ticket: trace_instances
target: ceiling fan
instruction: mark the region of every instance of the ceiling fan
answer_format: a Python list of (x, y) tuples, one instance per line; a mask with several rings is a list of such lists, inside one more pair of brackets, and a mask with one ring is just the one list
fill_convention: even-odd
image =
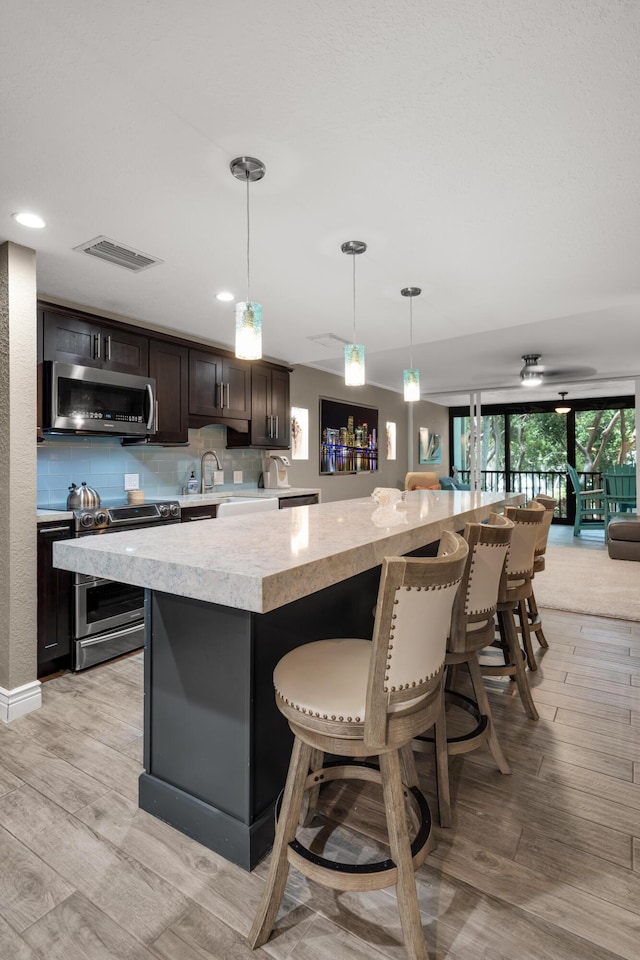
[(524, 354), (521, 358), (524, 364), (520, 371), (519, 375), (522, 386), (529, 387), (534, 387), (553, 380), (562, 380), (567, 381), (590, 377), (597, 372), (595, 368), (589, 367), (576, 367), (561, 369), (555, 369), (541, 363), (541, 354)]

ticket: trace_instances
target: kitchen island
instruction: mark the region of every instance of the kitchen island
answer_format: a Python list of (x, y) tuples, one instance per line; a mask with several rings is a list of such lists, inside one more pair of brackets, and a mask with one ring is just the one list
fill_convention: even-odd
[(147, 529), (56, 543), (53, 562), (60, 567), (146, 587), (144, 765), (139, 794), (140, 806), (246, 869), (252, 869), (271, 847), (274, 826), (273, 807), (285, 780), (291, 741), (290, 730), (275, 705), (272, 683), (273, 667), (286, 652), (309, 640), (340, 636), (371, 637), (380, 566), (385, 555), (433, 555), (443, 530), (461, 530), (466, 522), (483, 520), (493, 511), (521, 501), (522, 495), (416, 490), (397, 506), (379, 507), (368, 498), (327, 503), (264, 514)]

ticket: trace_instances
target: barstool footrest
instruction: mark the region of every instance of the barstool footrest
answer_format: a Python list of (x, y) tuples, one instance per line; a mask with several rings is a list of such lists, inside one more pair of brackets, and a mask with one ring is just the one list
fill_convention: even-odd
[[(472, 716), (477, 726), (465, 734), (454, 736), (447, 736), (447, 751), (450, 756), (470, 752), (476, 748), (479, 743), (486, 741), (489, 735), (488, 717), (480, 712), (477, 702), (471, 698), (454, 690), (446, 688), (445, 693), (445, 699), (447, 703), (451, 703), (463, 709)], [(423, 752), (422, 743), (434, 744), (435, 738), (429, 734), (422, 734), (414, 738), (413, 745), (419, 752)]]
[[(362, 889), (361, 878), (368, 878), (366, 889), (381, 889), (396, 883), (397, 867), (391, 858), (372, 863), (356, 864), (332, 860), (315, 853), (295, 838), (288, 845), (287, 858), (292, 865), (321, 884), (325, 883), (332, 888), (345, 890)], [(405, 796), (412, 801), (418, 816), (418, 829), (411, 846), (411, 856), (416, 868), (422, 864), (432, 846), (432, 818), (427, 800), (418, 788), (404, 786)], [(370, 762), (346, 764), (343, 758), (333, 761), (326, 762), (321, 770), (315, 771), (308, 779), (315, 778), (321, 789), (335, 778), (330, 776), (325, 779), (322, 775), (323, 770), (331, 771), (331, 767), (341, 767), (341, 778), (349, 779), (379, 780), (379, 769), (378, 765)], [(282, 792), (276, 801), (275, 813), (276, 823), (280, 814), (282, 799)]]

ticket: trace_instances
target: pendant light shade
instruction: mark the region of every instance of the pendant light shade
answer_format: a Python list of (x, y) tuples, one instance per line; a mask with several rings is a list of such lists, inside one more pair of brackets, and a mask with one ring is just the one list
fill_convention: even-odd
[(238, 157), (231, 162), (230, 167), (233, 176), (246, 182), (247, 258), (247, 294), (246, 301), (237, 302), (235, 313), (235, 354), (237, 358), (251, 360), (261, 359), (262, 355), (262, 305), (250, 299), (250, 225), (249, 184), (264, 177), (266, 169), (262, 162), (253, 157)]
[(404, 400), (408, 402), (413, 402), (420, 399), (420, 388), (419, 369), (405, 369), (403, 374), (404, 396)]
[(404, 370), (403, 377), (404, 400), (408, 402), (414, 402), (420, 400), (420, 377), (419, 370), (413, 367), (413, 359), (412, 355), (413, 337), (412, 302), (413, 298), (421, 294), (421, 288), (413, 287), (408, 287), (401, 290), (401, 295), (405, 297), (409, 298), (410, 311), (410, 367)]
[(356, 344), (349, 344), (344, 347), (345, 361), (345, 384), (351, 386), (358, 386), (365, 384), (365, 369), (364, 346)]
[(255, 302), (237, 302), (235, 310), (235, 354), (237, 358), (253, 360), (262, 358), (262, 305)]
[(561, 402), (555, 407), (555, 412), (559, 414), (567, 414), (571, 411), (571, 407), (566, 403), (565, 398), (567, 394), (567, 391), (560, 391), (559, 394), (561, 398)]
[(355, 273), (355, 256), (361, 254), (367, 250), (367, 244), (361, 241), (349, 241), (340, 245), (343, 253), (353, 256), (353, 342), (344, 347), (345, 363), (345, 385), (352, 386), (358, 386), (365, 384), (365, 366), (364, 345), (356, 343), (356, 296)]

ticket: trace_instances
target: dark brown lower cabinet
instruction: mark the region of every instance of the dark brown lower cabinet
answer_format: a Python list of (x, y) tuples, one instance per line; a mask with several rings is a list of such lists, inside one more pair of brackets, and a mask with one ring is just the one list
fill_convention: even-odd
[(38, 525), (37, 532), (37, 644), (38, 678), (46, 676), (59, 670), (71, 668), (72, 596), (72, 572), (53, 567), (53, 544), (58, 540), (65, 540), (71, 538), (71, 523), (63, 521), (53, 522)]
[(215, 504), (210, 504), (208, 505), (182, 507), (181, 514), (181, 518), (182, 522), (198, 521), (201, 520), (214, 519), (216, 514), (216, 508)]

